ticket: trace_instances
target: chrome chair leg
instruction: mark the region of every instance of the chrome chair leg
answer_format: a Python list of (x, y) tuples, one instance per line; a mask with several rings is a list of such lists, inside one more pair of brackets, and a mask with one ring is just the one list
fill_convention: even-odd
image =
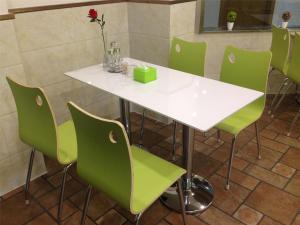
[(60, 193), (59, 200), (58, 210), (57, 214), (57, 218), (58, 224), (61, 224), (61, 220), (63, 209), (64, 193), (65, 189), (65, 185), (67, 177), (67, 175), (68, 169), (74, 164), (70, 164), (66, 166), (65, 166), (63, 170), (63, 176), (62, 180)]
[(173, 121), (173, 133), (172, 148), (172, 160), (175, 161), (176, 159), (176, 134), (177, 122), (175, 121)]
[(28, 205), (29, 205), (30, 201), (30, 195), (29, 191), (31, 176), (33, 164), (35, 153), (35, 149), (33, 148), (31, 152), (30, 157), (28, 169), (26, 180), (25, 189), (25, 204)]
[(92, 188), (92, 187), (90, 184), (88, 187), (86, 196), (83, 210), (80, 224), (83, 225), (85, 224), (86, 214), (87, 216), (88, 207), (90, 199)]
[(235, 136), (232, 141), (230, 156), (228, 164), (227, 176), (226, 183), (226, 190), (229, 190), (230, 188), (230, 183), (229, 185), (231, 173), (232, 168), (232, 164), (234, 155), (235, 144), (236, 140), (237, 137)]
[(260, 137), (258, 127), (258, 123), (256, 120), (255, 125), (256, 135), (257, 143), (258, 155), (258, 159), (261, 159), (261, 150)]
[(185, 225), (187, 225), (187, 220), (186, 215), (185, 204), (183, 195), (182, 180), (183, 179), (180, 179), (177, 181), (177, 185), (179, 194), (179, 198), (181, 207), (181, 211), (184, 224)]
[(272, 100), (269, 111), (267, 112), (270, 114), (272, 114), (273, 109), (273, 105), (276, 103), (279, 96), (279, 95), (286, 84), (286, 83), (288, 80), (288, 78), (285, 78), (281, 84), (279, 90), (275, 95)]
[(220, 142), (221, 142), (221, 132), (218, 128), (217, 133), (217, 141)]
[(295, 116), (292, 122), (288, 131), (287, 136), (290, 136), (292, 130), (297, 120), (299, 119), (300, 115), (300, 108), (299, 110)]
[(141, 213), (137, 215), (135, 221), (135, 225), (139, 225), (140, 219), (142, 215), (142, 213)]
[(145, 109), (143, 109), (142, 116), (140, 131), (139, 138), (139, 145), (142, 146), (143, 144), (144, 127), (145, 113)]
[(281, 103), (286, 95), (288, 90), (290, 89), (293, 84), (293, 82), (291, 82), (283, 93), (281, 97), (274, 108), (272, 112), (272, 117), (274, 117), (274, 115)]

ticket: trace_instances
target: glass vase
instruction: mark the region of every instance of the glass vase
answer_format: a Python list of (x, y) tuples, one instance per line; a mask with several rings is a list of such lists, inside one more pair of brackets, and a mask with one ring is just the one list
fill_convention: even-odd
[(107, 44), (108, 43), (107, 40), (107, 33), (105, 32), (101, 32), (101, 40), (103, 49), (103, 53), (102, 64), (104, 70), (107, 71), (108, 69), (108, 62), (109, 58), (108, 60)]

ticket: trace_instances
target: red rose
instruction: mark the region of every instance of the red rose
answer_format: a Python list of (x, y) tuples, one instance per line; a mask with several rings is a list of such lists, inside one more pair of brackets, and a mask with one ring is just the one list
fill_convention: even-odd
[(89, 12), (89, 17), (93, 19), (97, 19), (98, 15), (97, 11), (94, 9), (90, 9)]

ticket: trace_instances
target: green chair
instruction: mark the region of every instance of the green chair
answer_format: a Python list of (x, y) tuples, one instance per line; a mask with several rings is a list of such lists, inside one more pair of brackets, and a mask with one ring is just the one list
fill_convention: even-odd
[(70, 120), (58, 126), (55, 121), (55, 117), (48, 100), (41, 88), (28, 87), (20, 84), (7, 77), (7, 80), (11, 88), (15, 101), (17, 109), (19, 126), (19, 135), (21, 140), (32, 147), (29, 163), (25, 188), (25, 203), (29, 205), (30, 199), (29, 187), (35, 151), (37, 150), (49, 157), (58, 161), (62, 165), (64, 166), (63, 173), (63, 177), (61, 185), (57, 218), (57, 219), (60, 224), (63, 206), (64, 192), (67, 173), (69, 168), (77, 159), (77, 146), (75, 130), (73, 122)]
[[(290, 37), (289, 30), (286, 28), (279, 28), (273, 25), (272, 28), (272, 37), (271, 50), (272, 54), (271, 67), (272, 68), (271, 72), (275, 70), (279, 71), (280, 73), (281, 74), (285, 76), (287, 73), (289, 56), (290, 46)], [(273, 108), (276, 103), (277, 101), (278, 103), (279, 94), (284, 88), (287, 84), (288, 79), (286, 76), (280, 86), (279, 91), (277, 92), (272, 100), (269, 111), (268, 113), (273, 115), (276, 110), (278, 106), (277, 105)]]
[(257, 52), (240, 49), (230, 46), (228, 46), (225, 51), (220, 77), (220, 81), (259, 91), (265, 93), (265, 95), (256, 100), (224, 120), (215, 127), (218, 128), (217, 136), (220, 141), (220, 130), (230, 133), (234, 136), (232, 142), (231, 151), (229, 161), (226, 184), (227, 191), (230, 187), (229, 183), (233, 158), (234, 154), (235, 144), (237, 137), (240, 132), (251, 124), (255, 123), (256, 135), (257, 139), (258, 157), (260, 160), (260, 142), (257, 121), (261, 116), (264, 110), (266, 98), (266, 92), (268, 74), (271, 58), (271, 54), (269, 51), (263, 52)]
[(137, 225), (143, 212), (168, 188), (174, 183), (177, 182), (182, 209), (182, 216), (186, 225), (185, 214), (185, 207), (183, 201), (183, 195), (181, 185), (181, 176), (187, 172), (185, 170), (154, 155), (135, 146), (130, 146), (126, 132), (123, 126), (120, 122), (111, 120), (103, 119), (90, 114), (81, 109), (73, 103), (68, 103), (73, 119), (77, 136), (78, 152), (77, 171), (79, 176), (89, 184), (85, 202), (81, 221), (81, 225), (84, 225), (92, 188), (93, 187), (101, 191), (113, 199), (121, 206), (128, 210), (133, 214), (137, 216)]
[[(175, 37), (172, 41), (169, 62), (169, 68), (180, 71), (193, 74), (199, 76), (204, 76), (205, 57), (207, 46), (206, 42), (191, 42), (180, 39)], [(172, 151), (173, 151), (172, 155), (174, 160), (175, 155), (176, 145), (176, 132), (177, 122), (173, 120), (173, 136)], [(143, 138), (144, 128), (145, 108), (143, 111), (142, 118), (140, 133), (140, 140), (144, 139)]]
[[(300, 34), (298, 33), (296, 33), (294, 37), (294, 42), (292, 54), (290, 60), (286, 74), (286, 76), (290, 83), (289, 84), (287, 88), (278, 94), (282, 93), (280, 101), (277, 103), (276, 107), (277, 109), (280, 103), (281, 103), (290, 87), (294, 85), (300, 85)], [(292, 122), (288, 132), (287, 135), (289, 136), (296, 122), (300, 115), (300, 109), (295, 116)]]

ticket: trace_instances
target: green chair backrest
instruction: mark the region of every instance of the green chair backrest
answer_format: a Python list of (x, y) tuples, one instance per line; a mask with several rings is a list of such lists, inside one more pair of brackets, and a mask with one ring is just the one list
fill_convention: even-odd
[(177, 38), (173, 38), (172, 42), (170, 55), (169, 62), (169, 67), (173, 69), (201, 76), (204, 76), (205, 56), (207, 45), (205, 42), (190, 42)]
[(123, 207), (130, 211), (133, 176), (133, 172), (131, 164), (131, 152), (129, 142), (123, 125), (117, 121), (103, 119), (90, 114), (81, 109), (73, 103), (69, 102), (68, 105), (74, 122), (77, 138), (77, 147), (78, 151), (77, 166), (77, 171), (80, 177), (81, 177), (93, 186), (99, 189), (116, 201)]
[(272, 28), (272, 40), (271, 49), (272, 55), (271, 66), (284, 74), (287, 73), (285, 69), (288, 62), (289, 55), (290, 41), (290, 37), (289, 32), (287, 28), (279, 28), (273, 25)]
[(46, 97), (42, 89), (38, 88), (28, 87), (20, 84), (7, 77), (7, 80), (11, 88), (15, 101), (17, 109), (19, 126), (19, 135), (22, 141), (32, 146), (46, 155), (53, 158), (57, 159), (57, 140), (56, 125), (54, 115)]
[[(225, 50), (223, 62), (221, 70), (220, 79), (221, 81), (235, 85), (240, 86), (251, 89), (266, 93), (267, 86), (267, 82), (269, 70), (272, 53), (269, 51), (265, 51), (261, 52), (245, 50), (237, 48), (230, 46), (228, 46)], [(265, 101), (265, 96), (260, 99), (262, 105), (260, 106), (264, 107)]]
[(299, 85), (300, 85), (300, 34), (296, 33), (294, 38), (294, 42), (293, 46), (292, 55), (290, 61), (288, 65), (287, 76)]

